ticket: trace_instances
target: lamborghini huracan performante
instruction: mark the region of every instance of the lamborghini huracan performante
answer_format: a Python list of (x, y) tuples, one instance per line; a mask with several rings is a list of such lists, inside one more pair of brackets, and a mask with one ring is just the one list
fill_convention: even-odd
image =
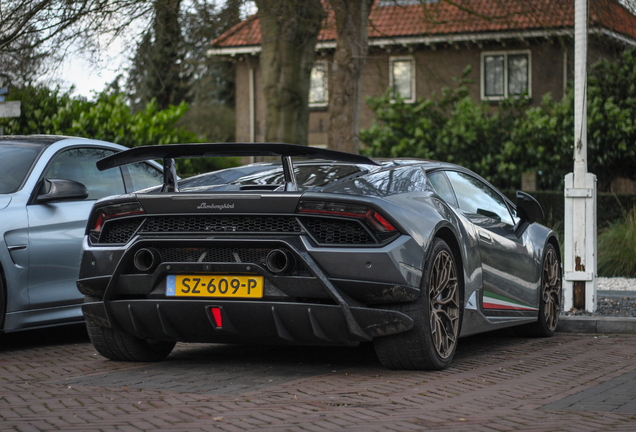
[[(86, 229), (78, 288), (85, 297), (83, 311), (91, 340), (99, 353), (112, 360), (157, 361), (167, 357), (177, 342), (330, 345), (355, 345), (371, 340), (381, 364), (392, 369), (443, 369), (450, 364), (460, 337), (511, 326), (530, 336), (552, 336), (557, 326), (561, 304), (561, 258), (556, 233), (536, 222), (544, 215), (539, 203), (526, 193), (517, 192), (516, 206), (477, 174), (454, 164), (422, 160), (372, 160), (361, 156), (315, 148), (285, 144), (185, 144), (135, 148), (100, 160), (96, 166), (102, 170), (150, 159), (163, 159), (164, 185), (135, 193), (105, 198), (95, 203)], [(263, 162), (177, 180), (175, 157), (278, 156), (282, 162)]]

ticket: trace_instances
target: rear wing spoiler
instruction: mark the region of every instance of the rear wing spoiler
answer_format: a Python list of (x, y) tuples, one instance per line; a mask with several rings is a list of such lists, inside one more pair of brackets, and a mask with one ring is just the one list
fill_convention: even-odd
[(96, 165), (100, 171), (132, 163), (155, 159), (163, 159), (163, 192), (178, 192), (175, 158), (204, 157), (281, 156), (285, 182), (285, 190), (298, 190), (291, 157), (298, 157), (316, 159), (321, 159), (368, 165), (380, 165), (365, 156), (312, 147), (279, 143), (209, 143), (207, 144), (175, 144), (137, 147), (109, 156), (98, 161)]

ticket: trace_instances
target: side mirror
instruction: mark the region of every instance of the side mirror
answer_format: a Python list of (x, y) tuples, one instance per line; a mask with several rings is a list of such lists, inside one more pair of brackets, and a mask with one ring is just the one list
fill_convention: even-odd
[(514, 228), (515, 233), (519, 238), (528, 226), (533, 223), (544, 218), (544, 213), (538, 201), (530, 195), (521, 191), (517, 191), (516, 196), (516, 202), (517, 212), (520, 220)]
[(62, 179), (45, 179), (50, 185), (48, 192), (39, 194), (36, 200), (37, 203), (43, 203), (62, 200), (85, 200), (89, 195), (86, 187), (81, 183), (72, 180)]

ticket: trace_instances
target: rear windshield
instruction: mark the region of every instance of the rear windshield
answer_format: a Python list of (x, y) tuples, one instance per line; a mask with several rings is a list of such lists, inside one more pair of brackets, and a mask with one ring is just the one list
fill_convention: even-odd
[[(332, 182), (357, 173), (361, 171), (359, 167), (351, 165), (302, 165), (293, 167), (298, 185), (304, 187), (320, 187)], [(243, 177), (233, 182), (234, 184), (249, 185), (279, 185), (284, 184), (284, 175), (282, 167), (278, 167), (267, 171), (258, 173)]]
[(7, 194), (15, 192), (20, 189), (25, 179), (44, 147), (39, 145), (12, 145), (0, 144), (0, 194)]
[[(179, 182), (180, 188), (187, 188), (211, 186), (226, 184), (232, 185), (249, 186), (284, 185), (284, 174), (281, 166), (271, 165), (253, 165), (223, 170), (186, 179)], [(309, 164), (305, 165), (295, 165), (294, 170), (298, 185), (302, 188), (310, 188), (321, 187), (334, 181), (360, 173), (367, 170), (355, 165), (323, 164)]]

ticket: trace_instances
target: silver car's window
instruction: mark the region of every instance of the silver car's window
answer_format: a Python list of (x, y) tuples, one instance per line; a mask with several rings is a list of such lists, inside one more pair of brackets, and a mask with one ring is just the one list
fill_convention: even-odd
[(163, 174), (160, 170), (148, 163), (144, 162), (140, 162), (138, 163), (130, 164), (126, 166), (130, 175), (130, 179), (132, 183), (132, 188), (131, 192), (155, 186), (162, 184), (163, 180)]
[(34, 163), (43, 149), (43, 146), (21, 145), (0, 145), (0, 194), (7, 194), (16, 192), (21, 186)]
[(457, 208), (458, 206), (457, 200), (448, 179), (443, 171), (439, 171), (427, 174), (427, 178), (428, 178), (436, 193), (449, 205), (453, 207)]
[(484, 216), (499, 220), (509, 225), (513, 225), (513, 221), (505, 201), (491, 188), (481, 181), (467, 174), (453, 171), (447, 171), (446, 173), (453, 188), (459, 204), (459, 208), (467, 212)]
[(85, 185), (89, 193), (88, 200), (95, 200), (106, 196), (125, 193), (123, 178), (119, 168), (114, 168), (103, 171), (99, 171), (96, 166), (97, 161), (116, 152), (102, 149), (92, 148), (74, 148), (62, 152), (55, 157), (47, 169), (44, 175), (45, 179), (52, 178), (73, 180)]

